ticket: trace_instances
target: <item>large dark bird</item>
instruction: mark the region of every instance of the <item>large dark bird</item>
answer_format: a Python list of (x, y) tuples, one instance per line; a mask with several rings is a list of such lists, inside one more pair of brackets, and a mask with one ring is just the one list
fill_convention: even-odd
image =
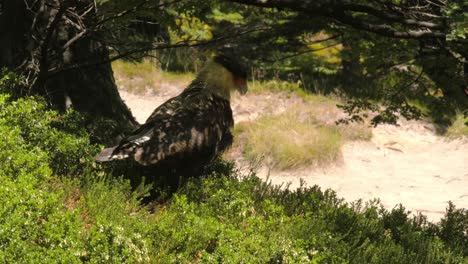
[(246, 72), (242, 65), (232, 58), (222, 55), (218, 55), (208, 62), (188, 87), (179, 95), (170, 99), (155, 109), (146, 122), (116, 146), (104, 149), (95, 159), (101, 162), (119, 159), (133, 158), (137, 163), (146, 166), (154, 166), (177, 170), (181, 168), (188, 170), (195, 170), (201, 168), (216, 157), (232, 144), (233, 136), (231, 132), (234, 122), (230, 102), (230, 95), (232, 91), (237, 90), (242, 94), (247, 93)]

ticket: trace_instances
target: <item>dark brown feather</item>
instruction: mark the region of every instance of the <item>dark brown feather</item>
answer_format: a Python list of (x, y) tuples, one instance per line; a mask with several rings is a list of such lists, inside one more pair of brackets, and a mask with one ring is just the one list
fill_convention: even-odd
[(142, 126), (121, 142), (112, 152), (109, 159), (119, 159), (132, 156), (139, 164), (147, 166), (165, 166), (169, 168), (183, 167), (187, 169), (192, 169), (200, 168), (218, 155), (232, 144), (233, 137), (231, 133), (233, 125), (233, 117), (229, 101), (204, 90), (204, 83), (196, 80), (179, 95), (167, 101), (156, 109)]

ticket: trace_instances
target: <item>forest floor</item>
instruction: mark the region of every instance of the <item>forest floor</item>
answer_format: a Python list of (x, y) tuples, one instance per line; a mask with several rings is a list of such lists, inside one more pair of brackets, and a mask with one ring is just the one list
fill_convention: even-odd
[[(400, 126), (382, 125), (372, 129), (372, 138), (368, 141), (352, 141), (343, 143), (341, 157), (337, 163), (323, 167), (312, 166), (288, 170), (276, 170), (263, 165), (252, 165), (243, 159), (241, 151), (235, 148), (230, 151), (229, 157), (233, 158), (242, 170), (249, 170), (255, 166), (259, 177), (270, 180), (274, 184), (290, 184), (288, 188), (294, 188), (300, 185), (301, 178), (309, 186), (317, 185), (324, 189), (331, 188), (341, 197), (350, 202), (359, 199), (366, 201), (378, 198), (385, 207), (390, 209), (400, 203), (414, 213), (421, 212), (432, 221), (438, 221), (444, 214), (449, 200), (459, 208), (468, 208), (468, 142), (466, 138), (451, 140), (436, 134), (432, 124), (422, 121), (410, 121), (400, 120)], [(298, 98), (293, 96), (279, 93), (252, 93), (243, 97), (233, 96), (232, 105), (235, 122), (254, 120), (263, 115), (280, 113), (297, 102)], [(119, 90), (122, 97), (140, 123), (144, 122), (154, 109), (166, 100), (178, 94), (187, 83), (169, 84), (161, 83), (159, 89), (148, 91), (143, 95), (133, 94), (123, 89)]]

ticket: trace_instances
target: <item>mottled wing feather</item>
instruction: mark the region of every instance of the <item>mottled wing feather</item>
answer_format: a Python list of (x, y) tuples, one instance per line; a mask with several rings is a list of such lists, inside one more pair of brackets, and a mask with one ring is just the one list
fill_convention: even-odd
[(144, 124), (116, 148), (113, 155), (133, 155), (136, 161), (144, 165), (153, 165), (166, 161), (208, 161), (232, 144), (232, 137), (231, 130), (233, 126), (232, 112), (228, 101), (212, 94), (204, 93), (199, 89), (195, 89), (187, 89), (181, 94), (157, 108)]
[(138, 145), (149, 138), (147, 137), (152, 134), (154, 129), (162, 119), (167, 118), (172, 118), (172, 114), (179, 111), (184, 111), (184, 109), (179, 109), (184, 103), (188, 101), (187, 99), (193, 96), (194, 92), (199, 93), (202, 89), (194, 84), (201, 84), (194, 82), (190, 85), (179, 95), (168, 100), (154, 110), (150, 116), (147, 119), (144, 124), (137, 129), (132, 132), (130, 136), (122, 140), (115, 150), (115, 154), (120, 152), (131, 153), (134, 147), (132, 144)]
[[(201, 96), (195, 100), (191, 100), (189, 105), (180, 108), (170, 115), (161, 115), (160, 118), (155, 118), (158, 125), (153, 128), (152, 134), (149, 140), (136, 148), (134, 158), (140, 163), (145, 165), (154, 164), (164, 160), (183, 160), (189, 157), (198, 158), (202, 160), (210, 160), (226, 147), (230, 144), (223, 142), (229, 139), (232, 143), (232, 137), (229, 132), (232, 127), (232, 115), (228, 102), (223, 102), (222, 99), (211, 96)], [(230, 116), (225, 114), (229, 112)]]
[(146, 120), (145, 124), (151, 123), (158, 119), (161, 115), (170, 114), (175, 111), (176, 111), (192, 98), (197, 95), (200, 94), (203, 89), (203, 83), (195, 80), (179, 95), (170, 99), (160, 106), (156, 108), (150, 116)]

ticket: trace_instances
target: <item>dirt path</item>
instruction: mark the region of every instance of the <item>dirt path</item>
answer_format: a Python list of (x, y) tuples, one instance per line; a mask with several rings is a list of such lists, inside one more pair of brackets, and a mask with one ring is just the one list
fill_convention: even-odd
[[(267, 168), (259, 168), (259, 177), (268, 178), (275, 184), (290, 182), (292, 188), (298, 186), (301, 178), (310, 186), (316, 184), (323, 188), (331, 188), (348, 201), (352, 201), (361, 198), (366, 201), (370, 199), (379, 198), (384, 206), (392, 209), (396, 204), (401, 203), (409, 210), (427, 215), (430, 220), (437, 221), (443, 216), (448, 200), (453, 201), (457, 207), (468, 208), (468, 140), (462, 140), (448, 141), (433, 132), (432, 125), (421, 122), (409, 121), (402, 121), (399, 127), (384, 125), (373, 129), (373, 139), (369, 142), (350, 142), (345, 144), (342, 151), (343, 159), (339, 164), (325, 168), (312, 168), (290, 171), (272, 171)], [(277, 113), (283, 111), (291, 104), (295, 104), (295, 99), (287, 96), (259, 95), (250, 95), (241, 98), (234, 97), (232, 106), (236, 122), (247, 120), (252, 120), (265, 113)], [(179, 93), (182, 88), (174, 86), (167, 86), (159, 92), (154, 92), (141, 96), (122, 91), (121, 95), (139, 122), (143, 122), (153, 109), (169, 98)], [(246, 166), (244, 162), (240, 162), (241, 166)]]
[[(457, 207), (468, 208), (468, 143), (460, 140), (449, 142), (424, 128), (422, 124), (417, 122), (407, 122), (400, 127), (386, 126), (379, 126), (373, 130), (373, 139), (369, 142), (348, 142), (343, 147), (343, 161), (335, 166), (319, 169), (305, 169), (298, 171), (270, 172), (270, 178), (273, 183), (292, 182), (291, 187), (298, 186), (301, 178), (309, 185), (317, 184), (323, 188), (331, 188), (347, 200), (351, 201), (361, 198), (368, 200), (378, 197), (386, 208), (393, 208), (396, 204), (401, 203), (409, 210), (427, 215), (430, 220), (437, 221), (443, 216), (448, 200), (453, 201)], [(265, 178), (269, 170), (263, 168), (261, 173)]]

